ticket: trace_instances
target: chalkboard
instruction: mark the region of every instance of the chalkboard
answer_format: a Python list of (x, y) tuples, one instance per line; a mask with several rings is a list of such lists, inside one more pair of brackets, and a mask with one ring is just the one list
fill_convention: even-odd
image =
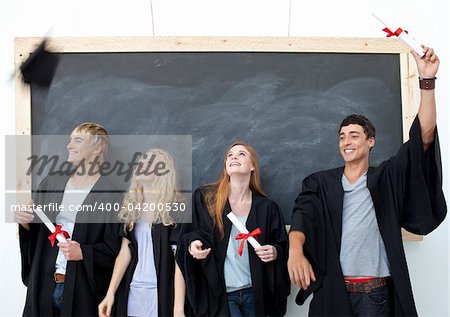
[(192, 174), (192, 184), (184, 184), (182, 190), (189, 190), (217, 179), (222, 169), (225, 146), (236, 140), (242, 140), (255, 148), (259, 156), (264, 188), (267, 194), (279, 204), (287, 223), (304, 177), (315, 171), (341, 166), (342, 162), (338, 149), (338, 127), (343, 118), (352, 113), (364, 114), (371, 119), (377, 130), (376, 145), (371, 154), (371, 164), (376, 165), (396, 152), (403, 141), (405, 115), (402, 111), (402, 70), (401, 53), (389, 52), (367, 53), (361, 52), (221, 51), (149, 51), (60, 52), (60, 62), (50, 89), (31, 86), (31, 134), (36, 135), (67, 135), (77, 123), (88, 121), (102, 123), (112, 135), (192, 135), (192, 171), (187, 168), (179, 169)]

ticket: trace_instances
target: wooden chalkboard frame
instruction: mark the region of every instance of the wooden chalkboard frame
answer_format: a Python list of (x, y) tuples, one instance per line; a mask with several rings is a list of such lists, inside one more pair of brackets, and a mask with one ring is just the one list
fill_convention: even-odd
[[(50, 51), (60, 53), (143, 52), (287, 52), (330, 53), (349, 53), (398, 54), (400, 65), (403, 141), (408, 140), (408, 132), (418, 108), (417, 77), (417, 72), (414, 59), (409, 53), (410, 49), (396, 39), (376, 38), (338, 38), (316, 37), (91, 37), (87, 38), (77, 37), (65, 37), (63, 38), (49, 38), (47, 44)], [(30, 86), (23, 83), (20, 76), (16, 76), (15, 88), (16, 135), (31, 135), (31, 91)], [(42, 40), (42, 38), (27, 38), (15, 38), (15, 69), (17, 69)], [(24, 160), (23, 164), (17, 161), (17, 171), (16, 190), (26, 191), (31, 189), (31, 177), (26, 175), (24, 171), (27, 165)], [(404, 231), (404, 240), (422, 240), (420, 236), (411, 234)], [(31, 144), (21, 143), (19, 151), (31, 154)]]

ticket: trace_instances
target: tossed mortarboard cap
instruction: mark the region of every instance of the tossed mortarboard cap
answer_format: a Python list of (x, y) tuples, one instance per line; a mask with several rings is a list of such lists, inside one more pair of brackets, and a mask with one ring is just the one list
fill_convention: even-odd
[(49, 86), (52, 80), (56, 70), (59, 61), (59, 57), (57, 54), (53, 54), (49, 52), (45, 49), (46, 43), (45, 39), (37, 48), (22, 64), (20, 68), (24, 82), (30, 84), (34, 83), (41, 86)]

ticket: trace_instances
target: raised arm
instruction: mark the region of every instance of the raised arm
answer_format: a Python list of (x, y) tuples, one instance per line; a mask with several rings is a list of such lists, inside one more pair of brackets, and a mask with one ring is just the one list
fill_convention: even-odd
[(413, 52), (412, 53), (416, 61), (420, 79), (423, 82), (420, 84), (425, 84), (424, 80), (429, 80), (432, 82), (426, 85), (429, 88), (421, 89), (420, 105), (418, 115), (421, 126), (422, 139), (425, 152), (434, 139), (436, 126), (436, 114), (435, 91), (434, 89), (428, 89), (434, 86), (434, 79), (437, 73), (439, 65), (439, 59), (432, 48), (423, 46), (425, 55), (421, 58), (417, 53)]

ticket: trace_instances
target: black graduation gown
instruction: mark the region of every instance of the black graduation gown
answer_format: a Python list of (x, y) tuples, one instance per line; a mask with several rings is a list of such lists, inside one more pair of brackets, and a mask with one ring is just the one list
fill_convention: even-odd
[[(173, 316), (174, 292), (174, 280), (175, 264), (174, 255), (171, 246), (174, 242), (172, 233), (173, 231), (172, 227), (165, 226), (162, 224), (153, 224), (151, 230), (155, 265), (158, 284), (157, 288), (158, 296), (158, 316)], [(129, 245), (132, 258), (127, 270), (120, 284), (116, 293), (115, 299), (114, 316), (127, 316), (127, 308), (129, 289), (138, 261), (138, 246), (133, 230), (122, 235), (130, 241)]]
[[(224, 236), (222, 240), (213, 227), (213, 223), (205, 205), (204, 196), (207, 187), (201, 187), (193, 193), (192, 224), (183, 225), (180, 235), (176, 257), (186, 283), (186, 294), (194, 316), (229, 316), (224, 276), (224, 265), (232, 223), (226, 216), (231, 210), (228, 201), (223, 213), (224, 231)], [(287, 299), (290, 292), (290, 283), (287, 269), (288, 241), (284, 221), (276, 203), (265, 197), (253, 193), (251, 210), (245, 225), (250, 232), (259, 227), (263, 232), (257, 238), (261, 245), (270, 244), (277, 248), (277, 258), (274, 262), (265, 263), (261, 261), (254, 251), (253, 247), (248, 248), (249, 253), (242, 256), (249, 256), (252, 284), (257, 316), (281, 316), (285, 314)], [(204, 248), (212, 247), (211, 253), (205, 260), (196, 260), (188, 253), (188, 246), (196, 239), (202, 240)]]
[[(93, 211), (81, 211), (77, 213), (72, 239), (80, 243), (84, 260), (67, 262), (61, 316), (98, 316), (98, 305), (105, 295), (109, 284), (115, 259), (120, 248), (120, 239), (119, 234), (120, 224), (111, 222), (112, 213), (98, 209)], [(50, 232), (43, 223), (31, 223), (29, 232), (19, 225), (19, 234), (22, 265), (22, 279), (27, 288), (26, 302), (23, 313), (24, 316), (52, 316), (52, 297), (55, 284), (54, 277), (56, 257), (59, 249), (56, 245), (52, 247), (48, 238)], [(50, 176), (43, 180), (34, 196), (35, 204), (61, 203), (69, 176)], [(107, 203), (121, 203), (122, 195), (105, 177), (100, 177), (82, 204), (86, 206), (93, 206), (97, 203), (98, 208)], [(86, 223), (94, 214), (97, 220), (105, 218), (105, 223)], [(55, 221), (56, 213), (48, 213), (49, 220)]]
[[(378, 167), (371, 167), (367, 174), (367, 185), (373, 201), (380, 233), (385, 245), (392, 279), (394, 316), (417, 316), (401, 235), (401, 226), (413, 233), (424, 235), (435, 229), (445, 218), (447, 209), (442, 190), (441, 166), (437, 136), (427, 152), (423, 151), (420, 123), (416, 117), (410, 131), (410, 140), (403, 145), (395, 156), (384, 162)], [(293, 213), (291, 231), (303, 231), (306, 236), (304, 251), (313, 268), (317, 279), (306, 291), (300, 290), (295, 300), (300, 306), (310, 294), (314, 292), (309, 311), (310, 316), (351, 316), (351, 310), (339, 261), (342, 226), (343, 199), (344, 193), (341, 181), (344, 168), (335, 169), (316, 173), (309, 176), (303, 181), (302, 191), (296, 200)]]

